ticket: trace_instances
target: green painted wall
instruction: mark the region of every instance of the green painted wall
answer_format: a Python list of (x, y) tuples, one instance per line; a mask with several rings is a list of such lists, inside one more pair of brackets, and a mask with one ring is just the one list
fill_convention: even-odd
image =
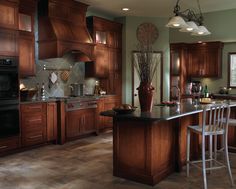
[(158, 51), (162, 51), (163, 53), (163, 60), (164, 70), (163, 68), (164, 74), (164, 84), (163, 95), (164, 99), (168, 99), (169, 97), (169, 89), (168, 91), (169, 85), (169, 33), (168, 28), (164, 27), (168, 19), (166, 18), (159, 18), (139, 17), (135, 17), (127, 16), (129, 17), (124, 17), (116, 19), (114, 19), (122, 23), (123, 23), (123, 59), (122, 64), (123, 68), (122, 73), (123, 89), (123, 96), (122, 94), (123, 103), (131, 103), (132, 101), (132, 60), (132, 52), (133, 50), (137, 50), (137, 44), (138, 42), (136, 38), (136, 30), (138, 26), (142, 23), (147, 22), (154, 24), (155, 24), (159, 31), (159, 37), (153, 46), (153, 50)]
[[(204, 78), (206, 79), (201, 79), (201, 81), (204, 85), (207, 84), (210, 92), (218, 92), (220, 87), (228, 86), (227, 85), (227, 79), (228, 75), (227, 71), (228, 67), (228, 52), (236, 52), (236, 26), (235, 22), (236, 16), (236, 9), (231, 9), (233, 10), (220, 11), (209, 13), (204, 14), (204, 22), (205, 26), (213, 33), (211, 35), (203, 37), (193, 36), (187, 33), (182, 33), (175, 29), (170, 29), (170, 41), (171, 43), (176, 42), (186, 42), (209, 41), (220, 41), (225, 42), (223, 50), (222, 69), (222, 78), (216, 79)], [(236, 94), (236, 89), (235, 89), (231, 91), (233, 92), (232, 93)]]

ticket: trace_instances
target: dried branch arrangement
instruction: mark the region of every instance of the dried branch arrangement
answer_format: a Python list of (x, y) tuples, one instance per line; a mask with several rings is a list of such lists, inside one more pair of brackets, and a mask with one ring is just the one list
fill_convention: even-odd
[(145, 44), (138, 44), (138, 49), (139, 51), (135, 54), (133, 62), (141, 83), (142, 82), (151, 83), (153, 79), (155, 73), (157, 69), (158, 65), (160, 61), (158, 60), (160, 60), (158, 56), (154, 56), (154, 53), (152, 49), (152, 46), (149, 44), (143, 45)]

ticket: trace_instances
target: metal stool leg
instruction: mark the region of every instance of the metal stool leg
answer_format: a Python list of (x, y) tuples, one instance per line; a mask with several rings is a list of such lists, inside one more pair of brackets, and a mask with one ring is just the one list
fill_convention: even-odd
[(187, 177), (189, 177), (189, 168), (190, 154), (190, 131), (187, 127)]
[(217, 135), (214, 135), (214, 159), (217, 160)]
[(236, 186), (234, 184), (234, 182), (231, 171), (229, 159), (228, 152), (228, 146), (227, 142), (228, 138), (227, 136), (224, 136), (224, 144), (225, 158), (228, 172), (230, 181), (232, 186)]
[(206, 168), (205, 153), (205, 137), (203, 134), (202, 139), (202, 168), (203, 180), (204, 184), (203, 182), (204, 186), (204, 189), (207, 189), (207, 185), (206, 172)]
[[(210, 164), (210, 168), (212, 168), (212, 164), (213, 154), (213, 148), (212, 150), (213, 146), (212, 148), (212, 142), (213, 136), (211, 135), (209, 135), (209, 154)], [(209, 173), (212, 173), (212, 170), (210, 170)]]

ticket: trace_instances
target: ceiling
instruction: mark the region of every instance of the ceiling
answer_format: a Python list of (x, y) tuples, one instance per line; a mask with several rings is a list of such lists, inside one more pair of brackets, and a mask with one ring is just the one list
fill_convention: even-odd
[[(122, 16), (133, 16), (156, 17), (169, 17), (173, 15), (173, 8), (176, 3), (176, 0), (76, 0), (90, 5), (89, 10), (94, 11), (105, 13), (109, 15), (117, 17)], [(236, 8), (236, 0), (199, 0), (201, 6), (202, 12), (209, 12), (221, 10), (232, 9)], [(197, 13), (198, 11), (197, 0), (180, 0), (180, 4), (181, 10), (185, 10), (186, 8), (190, 8)], [(124, 7), (129, 7), (131, 11), (125, 12), (120, 9)]]

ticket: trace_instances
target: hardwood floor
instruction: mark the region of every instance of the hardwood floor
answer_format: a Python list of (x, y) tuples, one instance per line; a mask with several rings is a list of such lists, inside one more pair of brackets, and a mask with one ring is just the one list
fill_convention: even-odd
[[(28, 151), (0, 158), (0, 188), (3, 189), (107, 189), (150, 189), (154, 188), (159, 189), (194, 189), (201, 188), (201, 172), (195, 168), (190, 169), (190, 177), (186, 178), (185, 173), (185, 169), (180, 173), (175, 173), (154, 187), (148, 186), (112, 176), (112, 134), (110, 133), (99, 135), (67, 143), (64, 145), (51, 145)], [(208, 182), (209, 188), (226, 189), (230, 188), (226, 170), (220, 170), (208, 175)], [(233, 175), (236, 180), (236, 154), (230, 154)]]

